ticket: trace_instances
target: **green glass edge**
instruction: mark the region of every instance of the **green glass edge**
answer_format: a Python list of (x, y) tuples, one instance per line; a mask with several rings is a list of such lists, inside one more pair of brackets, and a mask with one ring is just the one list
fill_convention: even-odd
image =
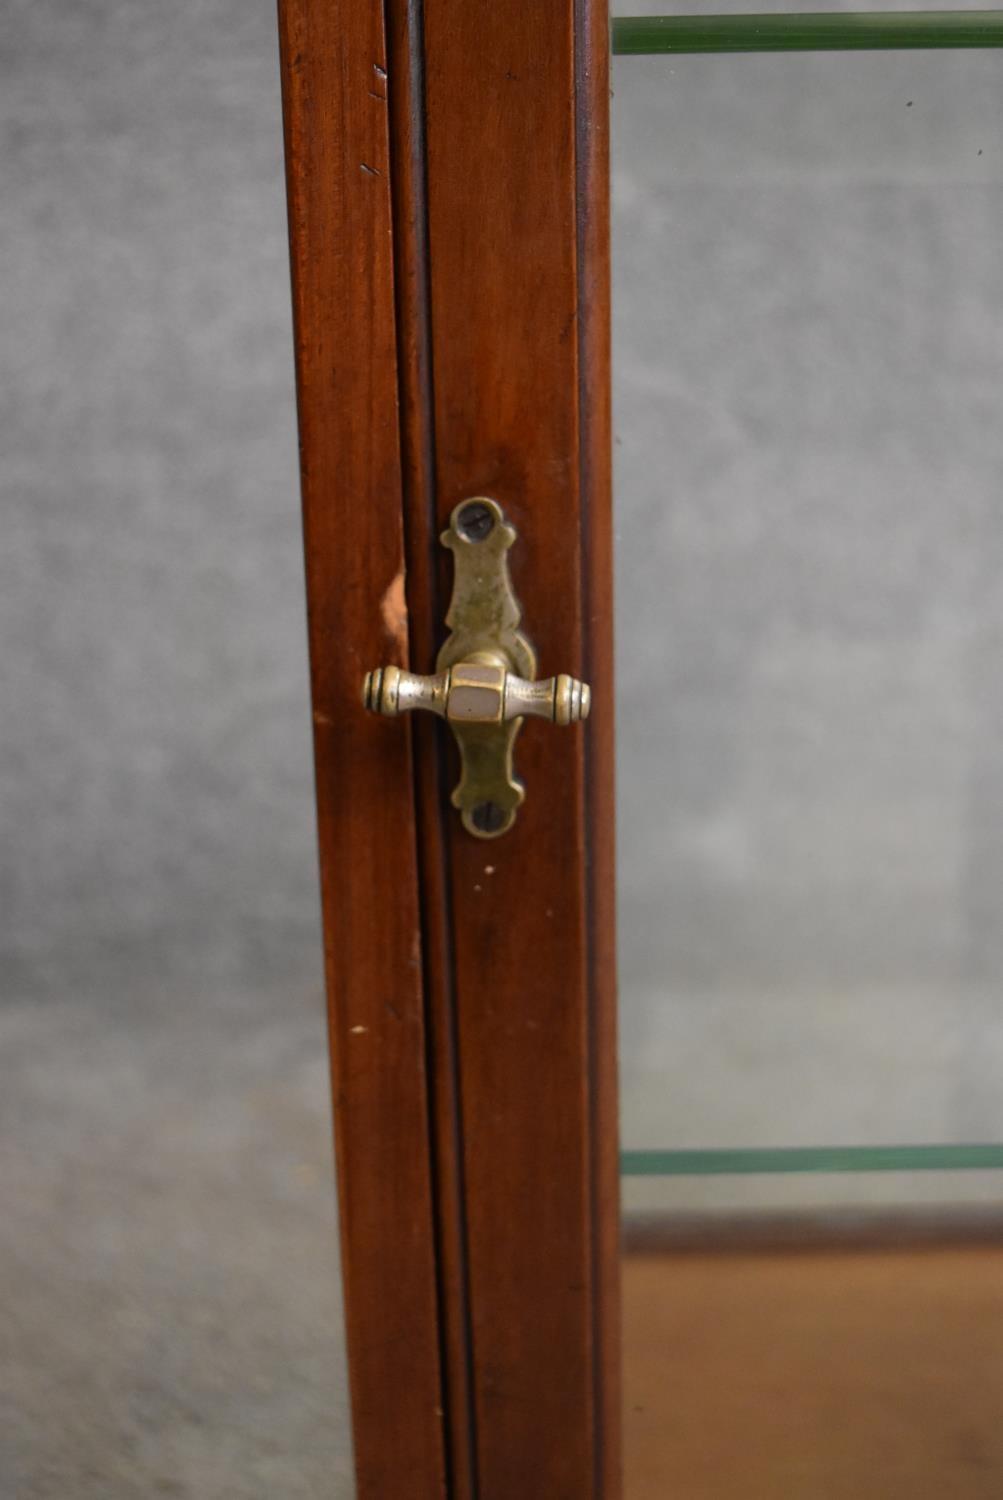
[(837, 1173), (983, 1170), (1003, 1169), (1003, 1145), (989, 1144), (943, 1145), (652, 1150), (627, 1150), (620, 1153), (621, 1175), (629, 1177), (735, 1175), (803, 1173)]
[(1003, 11), (905, 12), (649, 16), (615, 18), (612, 23), (612, 49), (618, 55), (701, 53), (970, 48), (1003, 47)]

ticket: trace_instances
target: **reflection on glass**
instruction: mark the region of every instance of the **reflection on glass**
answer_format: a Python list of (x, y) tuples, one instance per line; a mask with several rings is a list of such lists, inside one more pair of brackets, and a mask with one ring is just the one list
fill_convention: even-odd
[(1003, 1141), (1000, 884), (1003, 876), (1003, 747), (999, 685), (1003, 650), (1000, 390), (1003, 362), (1003, 172), (998, 53), (627, 59), (616, 64), (614, 118), (614, 299), (619, 598), (620, 893), (624, 1142), (635, 1148)]
[(998, 52), (624, 58), (614, 66), (614, 390), (616, 427), (621, 1095), (625, 1154), (625, 1369), (628, 1500), (727, 1498), (997, 1496), (1003, 1479), (1003, 1249), (998, 1249), (1003, 1152), (1003, 430), (1003, 58)]

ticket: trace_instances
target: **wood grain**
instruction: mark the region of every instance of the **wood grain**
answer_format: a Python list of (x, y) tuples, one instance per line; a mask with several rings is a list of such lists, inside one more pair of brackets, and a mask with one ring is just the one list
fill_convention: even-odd
[(320, 851), (346, 1317), (359, 1500), (441, 1495), (445, 1489), (441, 1378), (414, 802), (409, 727), (365, 716), (358, 697), (362, 675), (372, 665), (409, 662), (404, 567), (385, 41), (382, 6), (373, 0), (280, 0), (280, 20)]
[(477, 1493), (481, 1500), (583, 1500), (617, 1496), (615, 1075), (612, 924), (612, 709), (608, 428), (608, 262), (605, 132), (607, 99), (605, 11), (599, 6), (513, 0), (505, 5), (424, 0), (431, 377), (437, 520), (442, 526), (458, 499), (483, 492), (497, 498), (520, 530), (511, 568), (543, 674), (588, 666), (595, 690), (593, 723), (583, 732), (528, 723), (517, 748), (528, 797), (513, 832), (492, 844), (475, 841), (449, 820), (453, 1000), (457, 1033)]

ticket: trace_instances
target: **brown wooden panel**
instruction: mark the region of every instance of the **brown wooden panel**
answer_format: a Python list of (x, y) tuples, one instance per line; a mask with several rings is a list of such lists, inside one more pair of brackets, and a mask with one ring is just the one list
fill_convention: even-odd
[(612, 916), (612, 798), (606, 149), (607, 51), (604, 8), (568, 0), (452, 3), (424, 0), (432, 382), (438, 523), (462, 497), (483, 492), (500, 500), (520, 531), (510, 565), (543, 674), (588, 668), (595, 691), (592, 724), (582, 731), (527, 723), (517, 749), (528, 796), (513, 832), (494, 843), (474, 841), (449, 817), (454, 1002), (457, 1025), (478, 1495), (484, 1500), (576, 1500), (617, 1495), (616, 1172)]
[(348, 1346), (359, 1500), (440, 1495), (444, 1490), (440, 1367), (411, 752), (408, 725), (380, 722), (364, 714), (359, 699), (362, 675), (369, 666), (408, 661), (402, 512), (383, 12), (377, 0), (281, 0), (280, 9), (319, 829)]

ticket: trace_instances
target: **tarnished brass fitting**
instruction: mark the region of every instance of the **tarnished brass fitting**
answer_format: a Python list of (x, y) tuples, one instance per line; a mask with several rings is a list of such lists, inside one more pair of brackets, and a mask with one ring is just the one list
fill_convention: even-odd
[(366, 674), (361, 699), (368, 710), (390, 718), (416, 709), (431, 712), (450, 722), (460, 750), (462, 774), (451, 800), (461, 811), (465, 828), (479, 837), (496, 837), (510, 828), (525, 792), (513, 769), (513, 744), (524, 717), (536, 717), (564, 726), (587, 719), (592, 702), (588, 685), (564, 673), (541, 681), (535, 680), (536, 660), (530, 644), (518, 630), (520, 612), (508, 575), (507, 552), (517, 535), (494, 500), (480, 497), (458, 504), (441, 541), (455, 553), (454, 591), (447, 619), (452, 631), (439, 653), (436, 675), (419, 675), (389, 664)]

